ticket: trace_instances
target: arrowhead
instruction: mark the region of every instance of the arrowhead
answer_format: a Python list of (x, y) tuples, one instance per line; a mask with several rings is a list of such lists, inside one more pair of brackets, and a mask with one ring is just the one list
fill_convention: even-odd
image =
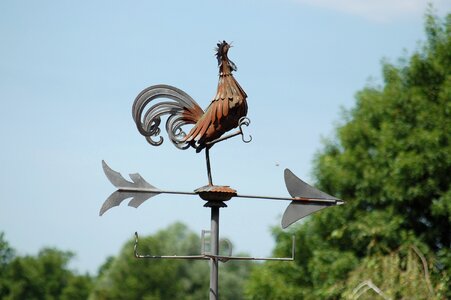
[(141, 204), (150, 198), (155, 196), (159, 194), (158, 192), (154, 193), (148, 192), (149, 193), (134, 192), (130, 192), (114, 191), (103, 204), (98, 215), (101, 216), (107, 211), (112, 208), (121, 204), (125, 199), (132, 198), (128, 205), (135, 208), (139, 207)]
[(110, 168), (104, 160), (102, 160), (102, 165), (105, 175), (114, 186), (120, 189), (125, 189), (129, 188), (138, 189), (154, 190), (156, 192), (160, 191), (157, 188), (145, 181), (139, 173), (130, 174), (131, 182), (125, 179), (121, 174), (122, 173), (117, 172)]
[(135, 208), (139, 207), (142, 203), (148, 199), (161, 193), (161, 191), (144, 180), (139, 173), (130, 174), (131, 182), (125, 179), (120, 173), (115, 171), (108, 166), (105, 161), (102, 161), (103, 170), (109, 180), (118, 190), (111, 194), (107, 200), (103, 204), (98, 215), (102, 216), (105, 212), (113, 207), (118, 206), (125, 200), (132, 197), (128, 205)]

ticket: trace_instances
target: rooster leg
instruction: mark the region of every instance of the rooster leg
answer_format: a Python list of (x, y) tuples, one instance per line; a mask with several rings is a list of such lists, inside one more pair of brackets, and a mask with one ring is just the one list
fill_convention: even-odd
[(205, 149), (206, 157), (207, 170), (209, 185), (211, 186), (213, 185), (212, 181), (211, 170), (210, 163), (209, 150), (211, 146), (207, 146)]
[(206, 143), (207, 145), (212, 146), (217, 143), (231, 138), (238, 135), (243, 135), (242, 131), (240, 130), (239, 130), (234, 133), (227, 135), (223, 136), (212, 141)]
[(253, 140), (252, 139), (252, 135), (251, 137), (250, 134), (248, 139), (246, 139), (243, 130), (243, 126), (249, 126), (250, 122), (250, 119), (246, 117), (241, 117), (238, 124), (239, 129), (235, 132), (227, 135), (224, 135), (214, 140), (208, 142), (205, 144), (210, 146), (210, 147), (219, 142), (229, 139), (238, 135), (242, 135), (242, 141), (246, 143), (248, 143)]

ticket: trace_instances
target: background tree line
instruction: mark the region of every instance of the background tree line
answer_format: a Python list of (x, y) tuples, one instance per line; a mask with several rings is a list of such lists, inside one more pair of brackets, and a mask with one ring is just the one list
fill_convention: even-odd
[[(429, 13), (425, 21), (426, 42), (409, 57), (405, 57), (395, 64), (382, 62), (383, 84), (379, 86), (369, 85), (357, 93), (355, 107), (343, 114), (341, 124), (337, 126), (335, 136), (325, 142), (324, 147), (316, 156), (314, 162), (314, 173), (318, 188), (347, 201), (345, 205), (329, 209), (315, 214), (288, 231), (275, 228), (273, 232), (276, 242), (274, 256), (285, 256), (290, 253), (291, 235), (297, 235), (296, 261), (292, 263), (263, 263), (229, 262), (221, 265), (220, 282), (222, 299), (357, 299), (375, 299), (375, 292), (388, 299), (451, 299), (451, 225), (451, 14), (442, 20)], [(133, 258), (133, 240), (128, 241), (117, 256), (108, 258), (96, 275), (78, 274), (67, 266), (74, 254), (53, 249), (43, 249), (35, 256), (18, 256), (5, 239), (4, 234), (0, 234), (0, 299), (206, 299), (208, 294), (208, 263), (201, 261), (161, 261), (137, 260)], [(164, 230), (140, 240), (142, 252), (163, 253), (173, 252), (191, 254), (199, 253), (200, 239), (183, 224), (175, 224)]]
[[(148, 300), (165, 299), (208, 299), (209, 287), (209, 270), (208, 261), (190, 260), (158, 260), (136, 259), (133, 254), (134, 239), (127, 241), (120, 252), (116, 257), (109, 257), (100, 268), (96, 276), (78, 274), (74, 271), (69, 269), (68, 264), (73, 257), (72, 253), (49, 248), (41, 250), (36, 256), (17, 256), (5, 239), (3, 232), (0, 236), (0, 299), (18, 300), (29, 299), (60, 299), (64, 300), (91, 299), (144, 299)], [(139, 253), (159, 255), (170, 253), (175, 253), (179, 255), (196, 255), (200, 253), (201, 243), (199, 236), (179, 222), (151, 236), (139, 238)], [(253, 266), (252, 262), (241, 262), (231, 261), (220, 265), (220, 272), (221, 298), (226, 299), (244, 299), (244, 280), (249, 277)]]
[[(316, 155), (314, 162), (314, 174), (319, 188), (348, 202), (344, 205), (328, 209), (315, 215), (287, 233), (275, 228), (274, 235), (277, 242), (275, 256), (289, 252), (291, 235), (297, 235), (297, 262), (289, 267), (278, 264), (265, 264), (255, 270), (246, 289), (251, 299), (327, 299), (352, 298), (358, 294), (354, 289), (361, 283), (370, 281), (382, 291), (387, 299), (451, 299), (450, 287), (451, 245), (451, 143), (451, 13), (443, 21), (428, 13), (425, 24), (427, 40), (411, 57), (401, 59), (397, 65), (386, 62), (382, 63), (383, 83), (380, 87), (369, 85), (357, 93), (355, 107), (344, 113), (341, 125), (337, 126), (335, 136), (324, 143), (324, 149)], [(372, 289), (358, 299), (374, 299), (376, 295)]]

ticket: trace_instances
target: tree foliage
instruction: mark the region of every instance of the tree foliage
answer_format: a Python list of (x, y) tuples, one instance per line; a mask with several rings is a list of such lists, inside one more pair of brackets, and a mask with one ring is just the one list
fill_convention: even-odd
[[(88, 275), (78, 275), (67, 267), (74, 255), (70, 252), (66, 252), (51, 248), (44, 248), (36, 255), (16, 256), (14, 250), (4, 238), (4, 234), (0, 232), (0, 299), (10, 300), (29, 299), (58, 299), (65, 300), (88, 299), (152, 299), (208, 299), (209, 287), (209, 261), (191, 260), (157, 260), (135, 259), (133, 252), (134, 239), (127, 241), (117, 257), (109, 257), (99, 269), (97, 277), (92, 277)], [(139, 253), (159, 255), (198, 255), (200, 251), (200, 238), (181, 223), (176, 223), (150, 236), (140, 238), (139, 247)], [(220, 265), (220, 273), (219, 280), (221, 299), (231, 299), (235, 300), (244, 299), (244, 285), (254, 265), (252, 262), (230, 261)]]
[(6, 240), (4, 236), (5, 236), (3, 232), (0, 232), (0, 298), (4, 298), (3, 297), (7, 292), (7, 288), (8, 288), (6, 283), (7, 279), (6, 272), (9, 264), (12, 259), (13, 259), (14, 255), (14, 251)]
[[(16, 256), (14, 250), (4, 238), (4, 234), (0, 232), (0, 299), (10, 300), (33, 299), (60, 300), (95, 299), (145, 299), (149, 300), (164, 299), (207, 299), (209, 292), (209, 262), (204, 260), (158, 260), (136, 259), (133, 253), (134, 239), (127, 241), (117, 257), (109, 257), (99, 269), (97, 277), (92, 277), (88, 275), (78, 275), (67, 267), (74, 255), (70, 252), (66, 252), (51, 248), (44, 248), (36, 255)], [(150, 236), (140, 238), (139, 247), (139, 253), (159, 255), (200, 255), (200, 238), (181, 223), (177, 223)], [(254, 265), (252, 262), (230, 261), (220, 265), (220, 273), (219, 280), (221, 299), (230, 299), (237, 300), (244, 299), (244, 285)]]
[[(387, 255), (375, 255), (364, 258), (360, 265), (349, 274), (346, 284), (346, 289), (343, 294), (345, 299), (355, 299), (359, 294), (361, 300), (370, 299), (374, 299), (377, 293), (391, 299), (443, 299), (446, 287), (444, 286), (446, 280), (433, 286), (430, 276), (430, 270), (434, 268), (433, 261), (428, 262), (420, 250), (413, 246), (407, 249), (400, 249)], [(369, 283), (375, 285), (379, 291), (374, 289), (366, 291), (365, 286)]]
[[(450, 246), (451, 200), (451, 143), (451, 14), (443, 21), (428, 13), (426, 20), (427, 42), (409, 58), (396, 65), (384, 62), (382, 67), (384, 83), (382, 87), (368, 86), (356, 94), (356, 106), (345, 113), (343, 123), (336, 129), (336, 137), (325, 142), (324, 149), (316, 156), (314, 173), (319, 188), (348, 202), (343, 206), (330, 208), (314, 215), (304, 223), (289, 232), (274, 231), (277, 243), (275, 251), (279, 255), (288, 252), (291, 233), (295, 234), (298, 242), (296, 263), (288, 268), (269, 263), (254, 272), (246, 293), (252, 299), (333, 299), (343, 297), (356, 281), (349, 278), (358, 278), (359, 270), (368, 270), (370, 277), (383, 270), (381, 264), (397, 255), (398, 249), (408, 249), (413, 246), (435, 263), (430, 271), (435, 298), (442, 294), (450, 298), (449, 283), (449, 272), (451, 264)], [(395, 291), (400, 298), (408, 298), (409, 293), (423, 291), (424, 281), (420, 281), (418, 290)], [(395, 265), (399, 280), (406, 268), (404, 262)], [(377, 265), (377, 268), (364, 268), (369, 264)]]
[(0, 298), (5, 300), (34, 299), (59, 299), (63, 300), (76, 299), (87, 299), (92, 282), (91, 276), (86, 275), (77, 275), (68, 268), (68, 264), (73, 255), (71, 252), (65, 252), (54, 249), (48, 248), (41, 250), (37, 256), (15, 256), (14, 251), (4, 239), (3, 234), (0, 234), (0, 256), (1, 260), (0, 265), (1, 270), (0, 275)]
[[(100, 275), (89, 299), (153, 299), (207, 299), (209, 291), (209, 266), (207, 261), (187, 260), (136, 259), (133, 254), (134, 239), (126, 243), (118, 256), (107, 261), (106, 265), (102, 266)], [(164, 230), (159, 231), (155, 235), (139, 238), (139, 253), (157, 255), (199, 255), (201, 246), (200, 238), (183, 224), (177, 223)], [(228, 262), (220, 266), (220, 285), (221, 299), (243, 299), (243, 282), (249, 276), (251, 264), (244, 262)]]

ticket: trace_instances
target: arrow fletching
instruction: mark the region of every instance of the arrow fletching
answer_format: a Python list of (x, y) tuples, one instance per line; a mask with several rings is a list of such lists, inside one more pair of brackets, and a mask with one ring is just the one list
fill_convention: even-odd
[(129, 198), (132, 198), (128, 204), (129, 206), (137, 208), (146, 200), (161, 193), (162, 191), (145, 181), (139, 173), (130, 174), (131, 182), (125, 179), (120, 173), (115, 171), (108, 166), (105, 161), (102, 161), (103, 170), (106, 176), (113, 185), (119, 189), (112, 193), (103, 204), (98, 215), (102, 216), (105, 212), (113, 207), (118, 206), (125, 200)]
[[(288, 169), (285, 169), (284, 176), (287, 189), (289, 193), (295, 200), (292, 201), (285, 211), (281, 222), (282, 228), (286, 228), (290, 225), (303, 218), (315, 212), (327, 207), (345, 203), (343, 201), (317, 189), (309, 185), (300, 179)], [(320, 200), (335, 200), (335, 202), (325, 201)]]
[(285, 169), (284, 173), (285, 183), (288, 191), (293, 198), (301, 198), (318, 199), (337, 200), (341, 200), (317, 189), (309, 185), (300, 179), (293, 173), (289, 169)]

